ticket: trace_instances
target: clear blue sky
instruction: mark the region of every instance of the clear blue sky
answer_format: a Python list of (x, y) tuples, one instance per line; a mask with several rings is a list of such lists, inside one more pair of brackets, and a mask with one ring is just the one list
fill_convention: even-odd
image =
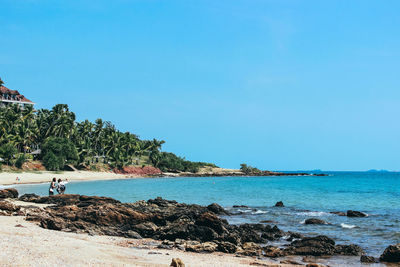
[(309, 0), (180, 0), (144, 0), (82, 1), (60, 0), (0, 0), (0, 75), (9, 88), (18, 90), (37, 103), (37, 108), (49, 108), (58, 103), (67, 103), (80, 120), (101, 118), (112, 121), (120, 130), (133, 132), (144, 138), (158, 138), (166, 141), (164, 150), (174, 152), (191, 160), (214, 162), (223, 167), (237, 167), (243, 162), (265, 169), (278, 170), (320, 169), (327, 170), (352, 170), (381, 169), (400, 170), (400, 1), (340, 0), (333, 1)]

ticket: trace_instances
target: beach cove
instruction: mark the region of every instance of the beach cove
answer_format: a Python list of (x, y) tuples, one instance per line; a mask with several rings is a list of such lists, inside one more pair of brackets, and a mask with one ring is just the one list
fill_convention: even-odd
[[(166, 199), (175, 200), (179, 202), (207, 205), (215, 202), (221, 204), (231, 215), (220, 215), (232, 224), (255, 223), (265, 222), (263, 224), (278, 225), (283, 231), (295, 231), (307, 236), (312, 235), (322, 234), (334, 239), (338, 243), (353, 243), (358, 245), (369, 255), (378, 257), (388, 245), (400, 242), (398, 225), (399, 217), (399, 173), (333, 172), (329, 176), (323, 177), (243, 177), (171, 178), (126, 179), (82, 182), (72, 182), (68, 184), (67, 193), (105, 196), (114, 198), (124, 202), (132, 202), (154, 198), (161, 196)], [(38, 184), (36, 185), (21, 185), (15, 186), (21, 194), (28, 193), (35, 193), (39, 195), (46, 195), (48, 184)], [(363, 218), (353, 218), (331, 213), (336, 212), (344, 213), (348, 210), (358, 210), (369, 215)], [(311, 218), (318, 218), (328, 223), (320, 225), (306, 225), (304, 221)], [(275, 202), (283, 200), (284, 207), (274, 207)], [(283, 242), (277, 241), (272, 243), (278, 245)]]

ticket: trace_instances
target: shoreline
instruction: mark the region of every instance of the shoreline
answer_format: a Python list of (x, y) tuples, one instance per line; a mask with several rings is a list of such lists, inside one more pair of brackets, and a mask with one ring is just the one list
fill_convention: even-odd
[[(0, 172), (0, 186), (7, 186), (29, 184), (49, 183), (54, 176), (57, 179), (67, 179), (70, 181), (86, 181), (107, 180), (111, 180), (129, 178), (143, 178), (140, 176), (136, 177), (132, 175), (118, 174), (111, 172), (104, 172), (82, 171), (67, 171), (59, 172), (41, 171), (36, 172)], [(20, 179), (18, 182), (16, 179), (18, 176)]]
[[(258, 260), (251, 257), (236, 257), (232, 255), (221, 253), (203, 254), (191, 252), (185, 252), (177, 249), (171, 250), (159, 249), (155, 246), (159, 241), (148, 239), (135, 239), (113, 236), (80, 234), (44, 229), (33, 223), (26, 221), (23, 216), (0, 216), (0, 243), (2, 248), (0, 256), (3, 260), (2, 266), (80, 266), (169, 266), (173, 258), (180, 258), (188, 266), (199, 266), (200, 261), (202, 266), (238, 266), (253, 266), (257, 265), (270, 266), (276, 266), (276, 262)], [(283, 264), (279, 266), (289, 267), (294, 265)], [(56, 251), (53, 247), (58, 243)]]
[[(203, 206), (180, 203), (159, 198), (131, 203), (122, 203), (111, 198), (79, 195), (60, 195), (48, 197), (41, 197), (29, 194), (16, 198), (17, 190), (9, 189), (2, 192), (11, 197), (2, 201), (3, 216), (0, 216), (0, 243), (4, 249), (0, 252), (0, 256), (10, 261), (4, 264), (10, 267), (16, 260), (9, 257), (18, 255), (17, 263), (22, 265), (33, 262), (37, 265), (54, 263), (45, 254), (61, 237), (63, 241), (55, 252), (64, 255), (71, 250), (80, 250), (78, 254), (68, 258), (64, 264), (122, 266), (127, 264), (135, 266), (167, 266), (173, 258), (179, 258), (189, 266), (197, 266), (200, 261), (206, 266), (337, 266), (360, 264), (360, 255), (366, 255), (362, 248), (353, 244), (337, 244), (329, 237), (320, 235), (311, 237), (290, 231), (286, 232), (267, 224), (253, 224), (231, 225), (225, 220), (217, 215), (234, 215), (215, 203), (208, 206)], [(283, 239), (288, 240), (287, 244), (276, 245), (272, 242)], [(180, 222), (181, 218), (188, 220), (188, 228)], [(376, 266), (386, 266), (374, 259)], [(18, 257), (19, 253), (24, 253), (26, 257)], [(39, 259), (32, 255), (44, 255)], [(210, 239), (209, 233), (213, 233), (213, 240)], [(89, 258), (81, 255), (89, 255)]]
[[(81, 171), (64, 171), (60, 172), (42, 171), (0, 172), (0, 187), (7, 187), (15, 185), (24, 185), (45, 183), (49, 183), (54, 176), (57, 179), (68, 179), (68, 181), (95, 181), (108, 180), (129, 179), (152, 178), (174, 178), (187, 177), (191, 178), (214, 177), (269, 177), (292, 176), (300, 177), (317, 176), (327, 176), (324, 174), (294, 173), (272, 172), (247, 175), (233, 170), (221, 168), (219, 171), (196, 173), (164, 173), (156, 175), (119, 174), (112, 172)], [(19, 182), (15, 179), (19, 177)]]

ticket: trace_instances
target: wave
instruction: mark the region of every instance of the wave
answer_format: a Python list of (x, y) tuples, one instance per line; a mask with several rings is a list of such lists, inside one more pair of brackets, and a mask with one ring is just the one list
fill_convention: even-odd
[(341, 223), (340, 225), (342, 228), (351, 229), (355, 228), (357, 226), (355, 225), (348, 225), (350, 224)]
[(248, 213), (252, 211), (253, 210), (246, 210), (238, 209), (237, 211), (244, 213)]
[(266, 211), (258, 210), (254, 212), (251, 213), (254, 214), (265, 214), (269, 212)]
[(297, 212), (296, 215), (305, 216), (318, 217), (331, 215), (330, 213), (319, 211), (321, 212), (315, 211), (309, 211), (305, 212)]

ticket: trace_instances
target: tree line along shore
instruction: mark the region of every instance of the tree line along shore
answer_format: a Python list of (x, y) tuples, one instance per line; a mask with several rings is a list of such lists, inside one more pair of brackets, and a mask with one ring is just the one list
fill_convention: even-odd
[(22, 107), (18, 105), (10, 105), (0, 108), (0, 171), (58, 171), (67, 170), (110, 171), (122, 174), (131, 174), (141, 176), (158, 176), (166, 174), (168, 176), (242, 176), (250, 175), (255, 176), (287, 175), (309, 175), (305, 173), (284, 173), (265, 171), (243, 164), (239, 170), (222, 169), (211, 163), (189, 161), (170, 152), (160, 151), (165, 141), (156, 139), (148, 140), (141, 140), (138, 135), (128, 132), (121, 132), (111, 122), (98, 119), (93, 122), (86, 120), (78, 122), (74, 112), (70, 111), (67, 104), (57, 104), (51, 109), (42, 109), (36, 110), (31, 106)]
[(122, 170), (128, 166), (141, 167), (150, 166), (165, 172), (188, 172), (195, 173), (203, 166), (216, 167), (215, 164), (189, 161), (170, 152), (161, 152), (164, 141), (155, 139), (151, 140), (142, 140), (135, 134), (128, 132), (121, 132), (111, 122), (98, 119), (93, 123), (87, 120), (77, 123), (75, 113), (69, 110), (68, 104), (57, 104), (51, 109), (42, 109), (36, 110), (29, 106), (23, 108), (18, 105), (11, 105), (0, 108), (0, 168), (4, 170), (18, 170), (23, 168), (25, 163), (25, 169), (57, 171), (74, 168), (82, 170), (100, 171), (105, 170)]

